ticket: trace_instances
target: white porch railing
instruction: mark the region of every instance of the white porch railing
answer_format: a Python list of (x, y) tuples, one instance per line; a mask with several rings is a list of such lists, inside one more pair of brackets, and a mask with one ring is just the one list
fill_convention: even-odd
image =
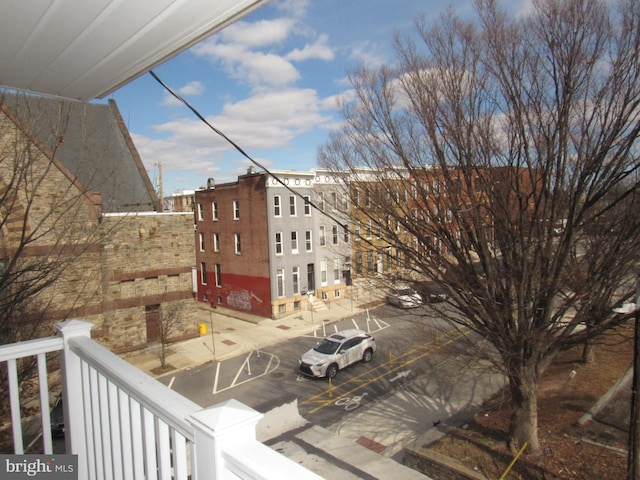
[(16, 362), (19, 358), (37, 356), (43, 454), (53, 453), (49, 414), (49, 392), (46, 362), (46, 353), (60, 351), (63, 399), (65, 414), (65, 437), (66, 453), (78, 454), (78, 478), (102, 480), (125, 479), (185, 479), (271, 479), (294, 478), (302, 480), (321, 478), (257, 441), (255, 431), (262, 414), (235, 400), (231, 400), (204, 410), (196, 404), (140, 371), (90, 338), (91, 324), (77, 319), (57, 324), (59, 336), (19, 343), (0, 347), (0, 361), (7, 364), (14, 453), (24, 454), (24, 444)]

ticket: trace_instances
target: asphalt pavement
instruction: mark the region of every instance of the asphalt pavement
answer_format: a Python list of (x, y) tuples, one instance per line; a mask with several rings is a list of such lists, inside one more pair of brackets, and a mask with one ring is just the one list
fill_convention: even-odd
[[(368, 479), (405, 478), (428, 478), (400, 464), (403, 447), (418, 439), (421, 444), (427, 444), (445, 434), (450, 426), (464, 423), (483, 402), (504, 385), (504, 378), (481, 368), (465, 371), (469, 381), (458, 382), (445, 401), (437, 401), (427, 385), (421, 386), (419, 381), (411, 387), (397, 391), (368, 408), (362, 408), (327, 429), (311, 424), (299, 416), (296, 402), (283, 406), (280, 412), (267, 412), (258, 427), (258, 439), (327, 479), (362, 478)], [(239, 314), (222, 308), (212, 309), (203, 304), (197, 321), (201, 336), (170, 345), (166, 361), (174, 371), (184, 370), (214, 361), (221, 361), (293, 338), (314, 333), (320, 337), (333, 332), (330, 327), (333, 322), (354, 317), (382, 305), (382, 301), (374, 296), (354, 301), (347, 298), (327, 304), (318, 302), (313, 310), (300, 311), (284, 318), (275, 320)], [(616, 435), (619, 446), (628, 431), (629, 393), (629, 375), (622, 379), (585, 414), (573, 434), (597, 442), (605, 440), (608, 435)], [(160, 363), (158, 352), (148, 349), (143, 352), (127, 355), (127, 360), (153, 377), (168, 373), (159, 371)], [(393, 411), (397, 412), (400, 405), (403, 410), (402, 415), (388, 415)], [(376, 426), (366, 432), (365, 425)], [(465, 389), (464, 385), (471, 385), (471, 390)]]

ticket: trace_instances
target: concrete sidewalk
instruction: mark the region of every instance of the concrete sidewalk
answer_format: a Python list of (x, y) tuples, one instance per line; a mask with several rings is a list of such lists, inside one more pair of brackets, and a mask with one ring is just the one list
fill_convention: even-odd
[(382, 304), (380, 300), (373, 298), (366, 298), (366, 303), (357, 303), (348, 298), (328, 303), (314, 301), (314, 310), (302, 310), (284, 318), (275, 320), (248, 315), (222, 308), (212, 309), (206, 305), (201, 306), (197, 324), (205, 327), (206, 332), (195, 338), (168, 345), (169, 351), (165, 361), (170, 368), (165, 371), (160, 370), (159, 345), (123, 356), (127, 361), (152, 376), (156, 376), (177, 370), (183, 370), (194, 367), (213, 361), (222, 361), (247, 352), (264, 348), (282, 341), (317, 331), (320, 337), (324, 336), (323, 326), (346, 318), (350, 318)]

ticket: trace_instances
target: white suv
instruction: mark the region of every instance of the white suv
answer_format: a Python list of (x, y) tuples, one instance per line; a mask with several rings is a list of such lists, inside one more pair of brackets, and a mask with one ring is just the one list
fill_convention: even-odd
[(331, 378), (335, 377), (338, 371), (358, 361), (369, 362), (376, 349), (375, 338), (361, 330), (351, 329), (338, 332), (327, 337), (313, 348), (304, 353), (299, 360), (299, 369), (301, 373), (314, 377), (324, 377)]

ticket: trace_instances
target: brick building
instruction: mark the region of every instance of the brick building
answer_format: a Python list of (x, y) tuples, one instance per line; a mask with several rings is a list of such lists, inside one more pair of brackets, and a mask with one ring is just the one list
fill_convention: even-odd
[(13, 321), (33, 324), (29, 336), (49, 335), (52, 322), (72, 318), (84, 318), (95, 324), (93, 335), (116, 352), (141, 348), (158, 339), (151, 323), (171, 304), (179, 305), (183, 321), (173, 338), (197, 335), (197, 306), (193, 299), (191, 273), (194, 266), (192, 214), (159, 214), (159, 201), (115, 103), (91, 104), (6, 93), (0, 94), (0, 178), (3, 206), (0, 216), (0, 257), (3, 299), (19, 299), (17, 284), (34, 275), (20, 274), (19, 267), (28, 265), (42, 272), (46, 266), (59, 262), (60, 268), (42, 279), (42, 289), (32, 282), (33, 296), (24, 300)]
[(347, 286), (345, 271), (349, 263), (349, 243), (344, 237), (344, 228), (335, 209), (337, 202), (331, 207), (324, 198), (338, 198), (331, 193), (338, 188), (333, 177), (317, 172), (273, 172), (273, 176), (250, 169), (246, 175), (239, 176), (236, 182), (217, 185), (211, 180), (208, 188), (196, 191), (195, 227), (196, 260), (198, 271), (198, 300), (209, 304), (268, 318), (277, 318), (308, 307), (310, 295), (326, 301), (343, 296)]

